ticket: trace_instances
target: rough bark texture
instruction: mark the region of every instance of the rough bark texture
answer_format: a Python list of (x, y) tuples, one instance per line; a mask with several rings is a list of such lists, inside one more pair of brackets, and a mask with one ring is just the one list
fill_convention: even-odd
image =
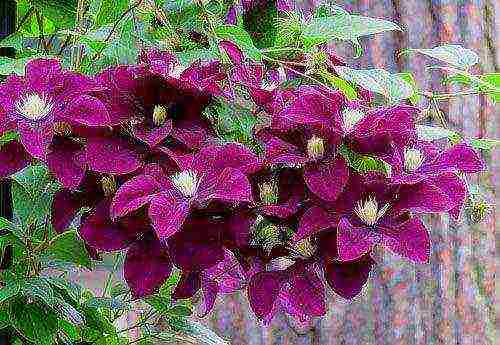
[[(494, 212), (480, 225), (455, 224), (447, 216), (436, 216), (429, 220), (432, 234), (432, 256), (430, 265), (413, 265), (387, 252), (380, 252), (379, 264), (371, 276), (371, 282), (356, 300), (349, 303), (331, 294), (329, 298), (329, 311), (327, 317), (316, 321), (306, 328), (300, 328), (283, 315), (277, 317), (268, 328), (264, 328), (253, 318), (244, 294), (236, 294), (224, 297), (206, 321), (207, 325), (233, 344), (269, 345), (274, 344), (344, 344), (348, 345), (371, 344), (400, 344), (417, 345), (440, 344), (494, 344), (496, 327), (495, 308), (495, 270), (497, 261), (495, 243), (500, 243), (496, 230), (499, 226), (498, 214)], [(356, 65), (360, 67), (380, 67), (396, 71), (411, 70), (416, 76), (420, 87), (425, 90), (454, 91), (440, 85), (438, 75), (425, 69), (432, 61), (420, 56), (397, 56), (402, 48), (428, 48), (444, 43), (457, 43), (474, 50), (480, 54), (481, 66), (475, 69), (477, 73), (498, 71), (499, 61), (498, 38), (500, 7), (499, 1), (469, 0), (360, 0), (336, 2), (351, 12), (393, 20), (401, 24), (405, 31), (378, 35), (363, 41), (364, 55)], [(497, 107), (484, 97), (469, 96), (440, 104), (446, 116), (449, 126), (469, 136), (500, 138), (500, 115)], [(492, 173), (479, 178), (490, 194), (491, 201), (500, 205), (500, 150), (496, 149), (490, 157), (485, 157), (491, 165)]]

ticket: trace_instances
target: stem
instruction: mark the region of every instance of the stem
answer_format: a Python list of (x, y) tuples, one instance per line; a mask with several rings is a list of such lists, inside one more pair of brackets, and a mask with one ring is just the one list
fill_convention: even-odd
[(39, 11), (36, 11), (36, 18), (39, 31), (39, 42), (40, 44), (43, 48), (45, 53), (48, 54), (49, 54), (48, 47), (45, 40), (43, 28), (43, 17), (41, 16)]

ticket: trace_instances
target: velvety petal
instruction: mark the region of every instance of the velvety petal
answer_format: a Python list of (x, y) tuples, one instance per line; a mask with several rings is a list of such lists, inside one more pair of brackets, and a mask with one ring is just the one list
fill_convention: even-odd
[(180, 142), (190, 149), (194, 149), (199, 148), (207, 141), (208, 136), (207, 132), (204, 128), (196, 126), (186, 126), (186, 128), (177, 126), (173, 128), (171, 133), (172, 137)]
[(332, 223), (331, 218), (328, 213), (321, 208), (317, 206), (313, 206), (307, 210), (301, 218), (297, 232), (293, 235), (293, 241), (299, 241), (305, 238), (309, 237), (322, 231), (335, 226), (336, 224)]
[(189, 213), (190, 209), (189, 202), (176, 193), (167, 191), (168, 192), (160, 193), (151, 199), (149, 209), (149, 216), (158, 237), (162, 240), (166, 240), (180, 229)]
[(479, 153), (466, 143), (461, 143), (456, 145), (455, 145), (437, 157), (435, 161), (426, 166), (426, 171), (431, 172), (437, 172), (452, 169), (467, 173), (476, 173), (485, 170), (486, 166)]
[(172, 269), (172, 264), (166, 247), (151, 234), (136, 242), (128, 249), (124, 264), (124, 273), (125, 279), (134, 297), (138, 298), (150, 295), (156, 292), (169, 277)]
[(88, 140), (85, 150), (85, 160), (91, 170), (98, 172), (116, 175), (128, 174), (138, 169), (141, 165), (138, 154), (132, 150), (130, 146), (126, 141), (119, 138), (109, 138), (95, 137)]
[(240, 48), (232, 42), (223, 40), (224, 41), (220, 41), (218, 45), (220, 50), (221, 49), (228, 54), (228, 56), (233, 64), (241, 64), (243, 61), (243, 54)]
[(0, 147), (0, 178), (6, 177), (11, 175), (22, 169), (27, 166), (30, 162), (30, 158), (28, 154), (24, 148), (19, 142), (15, 141), (11, 141), (5, 144)]
[(304, 179), (309, 189), (320, 198), (327, 201), (335, 201), (345, 187), (349, 177), (349, 170), (344, 159), (339, 157), (333, 161), (323, 162), (319, 164), (313, 163), (307, 164), (304, 171)]
[(383, 236), (384, 245), (395, 253), (417, 263), (427, 263), (430, 257), (430, 246), (431, 248), (429, 233), (420, 219), (416, 218), (411, 218), (411, 219), (403, 223), (398, 227), (385, 232)]
[(118, 190), (114, 196), (111, 206), (111, 217), (115, 219), (130, 213), (140, 208), (152, 200), (156, 193), (160, 191), (160, 187), (157, 182), (153, 177), (146, 175), (140, 175), (133, 178), (124, 183)]
[(448, 211), (454, 206), (446, 194), (439, 188), (424, 181), (418, 184), (409, 186), (405, 185), (400, 188), (399, 193), (399, 197), (393, 206), (393, 211), (408, 210), (416, 212), (432, 212), (432, 213)]
[(82, 199), (78, 197), (78, 195), (66, 189), (63, 189), (55, 194), (51, 210), (52, 212), (51, 217), (51, 221), (55, 231), (59, 233), (66, 231), (71, 223), (74, 219), (79, 209), (85, 205)]
[(370, 255), (364, 255), (359, 260), (353, 261), (341, 262), (330, 260), (326, 261), (324, 268), (326, 281), (333, 290), (336, 293), (342, 297), (348, 299), (352, 299), (359, 294), (369, 278), (369, 274), (375, 262)]
[(40, 126), (36, 128), (31, 127), (31, 126), (23, 121), (24, 122), (18, 122), (18, 129), (20, 136), (20, 140), (23, 145), (28, 153), (35, 158), (42, 160), (46, 159), (47, 152), (53, 136), (52, 124), (40, 124)]
[(308, 160), (304, 153), (300, 151), (297, 147), (286, 142), (274, 136), (262, 133), (259, 135), (265, 146), (266, 154), (266, 161), (270, 164), (281, 164), (291, 166), (301, 165), (308, 161)]
[(338, 259), (341, 261), (352, 261), (358, 259), (367, 253), (379, 242), (380, 238), (374, 231), (366, 227), (356, 226), (352, 225), (346, 218), (342, 218), (339, 223), (337, 233), (337, 237)]
[(174, 300), (191, 298), (201, 287), (201, 278), (199, 272), (182, 272), (181, 278), (173, 293), (172, 297)]
[(112, 124), (108, 110), (104, 103), (92, 96), (86, 95), (82, 95), (70, 101), (71, 102), (63, 116), (71, 122), (76, 122), (88, 126), (108, 126)]
[(25, 68), (25, 76), (29, 83), (31, 89), (40, 92), (45, 92), (45, 93), (53, 91), (60, 81), (63, 74), (61, 65), (59, 61), (55, 59), (45, 59), (41, 58), (30, 61)]
[(82, 223), (80, 230), (80, 235), (91, 247), (105, 251), (113, 251), (125, 248), (135, 241), (140, 234), (146, 232), (149, 228), (147, 221), (143, 218), (137, 216), (133, 217), (132, 216), (124, 218), (118, 221), (112, 221), (109, 213), (109, 209), (111, 201), (110, 199), (103, 199), (90, 214), (86, 216)]
[(217, 291), (224, 293), (231, 293), (245, 287), (246, 281), (245, 272), (233, 253), (228, 250), (224, 250), (224, 259), (216, 265), (209, 268), (204, 271), (203, 274), (207, 279), (217, 283)]
[(55, 175), (58, 180), (62, 183), (63, 187), (70, 189), (75, 189), (79, 186), (83, 179), (85, 174), (85, 167), (80, 164), (77, 159), (77, 155), (81, 152), (82, 149), (80, 145), (69, 140), (65, 140), (53, 145), (47, 156), (47, 164), (49, 168)]
[(277, 271), (275, 272), (263, 272), (257, 273), (251, 277), (248, 286), (248, 298), (251, 308), (257, 317), (262, 320), (268, 317), (272, 312), (282, 286), (285, 280), (282, 272)]
[(447, 195), (450, 201), (454, 206), (448, 211), (450, 215), (454, 220), (458, 221), (462, 214), (464, 206), (468, 193), (467, 187), (465, 182), (462, 178), (457, 175), (453, 173), (445, 173), (439, 175), (435, 177), (429, 178), (428, 183), (432, 184), (437, 187), (443, 192)]
[(168, 119), (162, 126), (151, 129), (145, 127), (141, 125), (136, 125), (133, 130), (134, 130), (134, 135), (140, 140), (144, 142), (152, 148), (157, 146), (165, 139), (169, 136), (172, 130), (172, 121)]
[(251, 227), (255, 221), (255, 216), (251, 212), (244, 210), (238, 210), (240, 211), (233, 212), (230, 217), (227, 221), (227, 231), (226, 235), (228, 241), (231, 241), (232, 245), (238, 248), (244, 247), (249, 244), (250, 236), (250, 231)]
[(200, 182), (200, 188), (198, 196), (198, 200), (203, 202), (204, 201), (216, 199), (216, 200), (232, 202), (252, 202), (253, 200), (251, 185), (247, 177), (239, 170), (232, 168), (226, 168), (219, 173), (211, 177), (209, 176)]
[(245, 174), (250, 174), (254, 173), (262, 168), (262, 162), (260, 158), (248, 148), (243, 145), (236, 143), (230, 143), (223, 145), (212, 145), (202, 148), (198, 154), (193, 162), (195, 170), (206, 170), (210, 169), (217, 170), (222, 170), (226, 168), (231, 168), (239, 170)]

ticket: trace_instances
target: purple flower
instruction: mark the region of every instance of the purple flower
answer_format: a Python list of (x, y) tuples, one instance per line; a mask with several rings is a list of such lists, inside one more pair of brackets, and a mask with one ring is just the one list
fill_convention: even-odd
[(0, 134), (7, 130), (16, 130), (20, 135), (20, 140), (28, 153), (35, 158), (45, 160), (54, 134), (54, 125), (60, 122), (72, 125), (99, 126), (106, 126), (110, 124), (110, 119), (108, 111), (102, 102), (88, 93), (100, 88), (89, 78), (63, 70), (59, 62), (52, 59), (37, 59), (27, 63), (25, 77), (10, 75), (0, 88)]
[(198, 153), (190, 156), (178, 162), (180, 170), (170, 176), (160, 169), (153, 167), (142, 174), (126, 182), (118, 191), (114, 198), (111, 209), (112, 218), (120, 217), (149, 204), (149, 214), (158, 237), (163, 240), (167, 239), (179, 230), (192, 209), (206, 207), (210, 201), (216, 200), (224, 202), (252, 202), (251, 187), (245, 173), (253, 173), (260, 168), (259, 160), (251, 151), (238, 144), (230, 144), (223, 146), (211, 146), (204, 148)]
[(338, 261), (350, 261), (357, 260), (370, 251), (376, 244), (381, 244), (397, 254), (419, 263), (427, 262), (430, 254), (430, 245), (428, 232), (421, 220), (409, 212), (421, 213), (446, 211), (455, 206), (450, 201), (447, 195), (438, 188), (432, 185), (423, 183), (412, 185), (392, 185), (386, 180), (380, 177), (372, 178), (364, 178), (358, 175), (351, 175), (349, 184), (336, 202), (324, 207), (313, 206), (303, 215), (298, 231), (293, 238), (297, 241), (319, 233), (333, 227), (337, 229)]
[(21, 144), (16, 141), (10, 141), (0, 147), (0, 178), (8, 177), (13, 174), (27, 166), (30, 162), (30, 157)]

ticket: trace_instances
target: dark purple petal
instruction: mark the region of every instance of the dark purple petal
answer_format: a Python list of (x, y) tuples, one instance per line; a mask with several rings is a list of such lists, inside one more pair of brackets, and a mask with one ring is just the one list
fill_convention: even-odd
[(322, 231), (335, 226), (330, 217), (328, 213), (321, 208), (316, 206), (313, 206), (305, 212), (300, 221), (297, 233), (295, 233), (293, 237), (293, 241), (299, 241), (305, 238), (309, 237)]
[(35, 158), (45, 161), (48, 149), (53, 137), (52, 123), (40, 124), (33, 127), (29, 124), (21, 120), (18, 124), (18, 129), (20, 136), (20, 140), (23, 145), (28, 153)]
[(204, 278), (202, 281), (203, 301), (201, 308), (201, 310), (198, 314), (199, 317), (205, 317), (213, 308), (215, 304), (218, 291), (218, 285), (215, 281), (208, 279)]
[(0, 147), (0, 178), (7, 177), (18, 171), (22, 169), (28, 165), (30, 161), (30, 157), (22, 145), (16, 141), (12, 141), (5, 144)]
[(111, 217), (115, 219), (130, 213), (140, 208), (152, 200), (155, 195), (160, 189), (158, 182), (153, 177), (146, 175), (140, 175), (127, 181), (119, 188), (114, 197), (111, 206)]
[(233, 168), (225, 168), (224, 170), (208, 179), (203, 179), (200, 183), (200, 188), (198, 198), (200, 202), (216, 199), (216, 200), (232, 202), (253, 202), (252, 189), (249, 180), (241, 171)]
[(181, 278), (173, 293), (172, 297), (174, 300), (191, 298), (201, 287), (201, 278), (199, 272), (182, 272)]
[(85, 205), (82, 199), (78, 197), (78, 195), (66, 189), (63, 189), (55, 194), (51, 210), (52, 210), (51, 221), (55, 231), (58, 233), (61, 233), (67, 230), (69, 226), (75, 217), (79, 209)]
[(393, 207), (395, 212), (401, 210), (408, 210), (416, 212), (430, 212), (434, 213), (448, 211), (454, 206), (446, 194), (439, 188), (424, 181), (418, 184), (409, 186), (405, 185), (400, 188), (399, 193), (399, 197)]
[(324, 162), (317, 164), (315, 163), (307, 164), (304, 171), (304, 179), (309, 189), (320, 198), (327, 201), (335, 201), (345, 187), (349, 177), (349, 171), (346, 163), (344, 159), (339, 157), (333, 161)]
[(190, 206), (188, 201), (177, 193), (173, 191), (169, 191), (158, 194), (151, 199), (149, 209), (149, 215), (158, 238), (165, 240), (174, 234), (179, 231), (190, 211)]
[(142, 141), (148, 145), (153, 148), (159, 145), (163, 140), (169, 136), (172, 131), (172, 121), (168, 119), (162, 126), (153, 128), (147, 128), (143, 125), (136, 125), (133, 130), (135, 137)]
[(53, 145), (47, 156), (47, 164), (49, 168), (55, 175), (58, 180), (62, 183), (63, 187), (70, 189), (75, 189), (79, 186), (83, 179), (85, 174), (85, 167), (80, 164), (77, 159), (78, 155), (80, 154), (82, 149), (80, 145), (69, 140), (65, 140)]
[(411, 218), (411, 219), (403, 223), (398, 227), (383, 235), (383, 241), (385, 246), (395, 253), (417, 263), (427, 263), (430, 256), (430, 240), (428, 232), (421, 220), (417, 218)]
[(451, 169), (466, 173), (476, 173), (485, 170), (486, 166), (479, 153), (467, 144), (466, 143), (463, 143), (455, 145), (435, 158), (437, 159), (425, 167), (425, 171), (432, 172), (437, 172)]
[(172, 264), (166, 247), (152, 235), (149, 235), (136, 242), (128, 249), (124, 264), (124, 275), (134, 297), (138, 298), (150, 295), (156, 292), (167, 279), (170, 275), (172, 268)]
[(352, 225), (346, 218), (342, 218), (339, 223), (337, 233), (337, 237), (338, 259), (342, 261), (352, 261), (358, 259), (370, 251), (380, 240), (380, 236), (371, 229), (366, 227)]
[(31, 90), (35, 90), (39, 92), (49, 93), (53, 92), (55, 87), (60, 86), (59, 83), (61, 82), (63, 74), (62, 72), (62, 68), (59, 61), (55, 59), (35, 59), (28, 63), (25, 68), (25, 76), (28, 81)]
[(324, 266), (325, 272), (325, 277), (327, 282), (334, 292), (346, 299), (352, 299), (359, 294), (369, 278), (369, 274), (375, 262), (370, 255), (365, 255), (355, 261), (340, 262), (331, 260), (327, 261)]
[(232, 63), (237, 65), (242, 63), (244, 58), (243, 54), (240, 48), (232, 42), (230, 41), (220, 41), (218, 45), (219, 45), (219, 49), (221, 49), (225, 52), (226, 52)]
[(432, 184), (437, 187), (443, 192), (447, 195), (450, 201), (454, 206), (448, 211), (450, 215), (455, 221), (459, 220), (462, 214), (464, 206), (468, 193), (466, 184), (464, 180), (454, 173), (445, 173), (438, 176), (433, 177), (428, 180), (428, 183)]
[(183, 127), (177, 126), (172, 129), (171, 136), (186, 146), (187, 148), (192, 149), (199, 148), (207, 141), (208, 137), (207, 131), (203, 128), (198, 126), (185, 125), (185, 123)]
[(279, 271), (274, 272), (263, 272), (257, 273), (251, 277), (248, 287), (248, 298), (251, 308), (257, 317), (262, 320), (268, 318), (273, 310), (280, 291), (285, 281), (283, 273)]
[(108, 110), (103, 102), (96, 98), (88, 95), (81, 95), (71, 101), (64, 115), (70, 122), (74, 122), (88, 126), (92, 126), (99, 127), (112, 125), (112, 124)]
[(85, 160), (91, 170), (98, 172), (116, 175), (128, 174), (138, 169), (141, 165), (138, 154), (132, 150), (129, 144), (124, 140), (117, 138), (101, 138), (95, 137), (88, 140), (85, 150)]
[(233, 253), (228, 250), (224, 250), (224, 259), (213, 267), (206, 269), (203, 273), (204, 277), (209, 280), (217, 283), (218, 292), (225, 293), (231, 293), (244, 287), (246, 282), (245, 272)]
[(266, 161), (270, 164), (282, 164), (292, 166), (301, 165), (308, 161), (308, 159), (305, 155), (299, 148), (280, 139), (264, 132), (262, 133), (258, 133), (265, 146), (266, 154)]
[(231, 168), (239, 170), (245, 174), (250, 174), (254, 173), (262, 168), (262, 160), (254, 153), (249, 149), (243, 145), (235, 143), (230, 143), (223, 145), (211, 145), (203, 148), (196, 155), (193, 162), (193, 169), (198, 171), (207, 170), (222, 170), (226, 168)]
[(125, 248), (135, 241), (139, 235), (149, 230), (150, 228), (147, 222), (143, 217), (133, 216), (126, 217), (117, 221), (112, 221), (109, 212), (109, 208), (111, 203), (111, 199), (103, 199), (90, 214), (86, 216), (81, 225), (80, 234), (85, 241), (92, 247), (104, 251), (113, 251)]

